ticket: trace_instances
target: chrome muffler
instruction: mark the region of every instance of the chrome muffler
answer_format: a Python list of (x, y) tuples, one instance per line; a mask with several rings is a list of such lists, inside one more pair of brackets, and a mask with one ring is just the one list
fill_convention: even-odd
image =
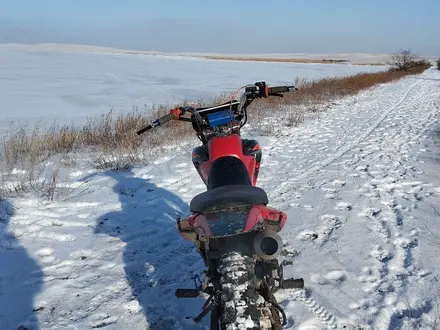
[(269, 230), (259, 232), (254, 239), (254, 250), (258, 257), (265, 260), (271, 260), (276, 258), (280, 255), (283, 244), (281, 238), (275, 231)]

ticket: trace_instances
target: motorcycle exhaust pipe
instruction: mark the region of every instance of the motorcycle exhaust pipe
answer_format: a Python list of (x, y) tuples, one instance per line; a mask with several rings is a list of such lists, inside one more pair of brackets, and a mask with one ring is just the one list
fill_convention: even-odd
[(275, 232), (270, 230), (266, 230), (258, 233), (254, 240), (254, 250), (258, 257), (265, 260), (271, 260), (276, 258), (280, 255), (282, 247), (282, 241), (280, 236)]

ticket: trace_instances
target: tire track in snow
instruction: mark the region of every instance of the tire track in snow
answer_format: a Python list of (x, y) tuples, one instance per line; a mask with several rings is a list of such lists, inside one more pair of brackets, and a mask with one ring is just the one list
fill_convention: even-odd
[[(365, 284), (364, 290), (370, 295), (360, 302), (350, 305), (354, 309), (358, 309), (362, 306), (367, 309), (366, 319), (374, 320), (373, 329), (401, 329), (407, 321), (414, 327), (419, 327), (421, 322), (418, 318), (428, 310), (429, 302), (418, 298), (418, 292), (412, 288), (418, 288), (418, 282), (426, 270), (419, 269), (413, 251), (418, 245), (418, 229), (413, 229), (410, 233), (405, 233), (405, 225), (406, 215), (414, 206), (404, 208), (401, 203), (413, 198), (413, 206), (419, 201), (418, 191), (422, 189), (422, 182), (412, 181), (407, 181), (408, 172), (405, 163), (410, 148), (419, 141), (426, 130), (435, 122), (434, 117), (440, 111), (433, 105), (434, 99), (439, 99), (439, 93), (435, 92), (435, 97), (431, 97), (425, 102), (425, 106), (413, 110), (413, 120), (407, 121), (392, 134), (380, 141), (372, 159), (371, 163), (385, 160), (388, 166), (373, 174), (369, 173), (371, 181), (366, 184), (366, 193), (373, 204), (381, 207), (365, 210), (364, 215), (373, 222), (372, 228), (383, 241), (382, 245), (376, 246), (370, 254), (372, 262), (375, 266), (376, 274), (369, 274), (359, 277), (360, 282)], [(386, 149), (389, 141), (400, 137), (401, 142), (397, 147)], [(426, 90), (423, 97), (431, 96)], [(349, 165), (354, 166), (358, 163), (359, 159)], [(430, 107), (434, 109), (429, 112)]]
[(405, 102), (408, 97), (410, 93), (419, 83), (418, 81), (409, 87), (400, 100), (386, 111), (360, 136), (354, 141), (350, 144), (342, 148), (331, 156), (316, 165), (311, 167), (304, 172), (297, 176), (291, 179), (278, 189), (271, 191), (269, 200), (275, 200), (288, 192), (296, 185), (296, 181), (304, 179), (312, 174), (321, 170), (341, 157), (369, 136), (385, 119), (390, 113), (396, 109)]
[(328, 327), (328, 329), (334, 330), (341, 329), (347, 329), (347, 326), (344, 324), (340, 324), (338, 320), (334, 315), (307, 293), (307, 291), (303, 289), (295, 290), (292, 295), (293, 299), (303, 304), (306, 308), (320, 319), (322, 323)]
[[(432, 84), (424, 83), (421, 92), (411, 98), (411, 102), (405, 103), (419, 81), (409, 87), (400, 101), (390, 108), (373, 123), (359, 138), (333, 155), (290, 181), (296, 181), (322, 169), (353, 149), (353, 154), (344, 164), (336, 177), (340, 177), (356, 171), (361, 173), (362, 182), (367, 179), (367, 188), (365, 196), (371, 204), (381, 206), (364, 211), (372, 223), (371, 228), (382, 241), (369, 253), (373, 268), (365, 267), (366, 275), (359, 276), (359, 280), (364, 286), (365, 295), (359, 302), (350, 304), (350, 309), (362, 311), (355, 317), (360, 322), (351, 324), (364, 329), (384, 330), (399, 329), (408, 324), (416, 328), (423, 325), (420, 316), (428, 311), (430, 303), (417, 297), (418, 281), (427, 271), (418, 268), (416, 256), (418, 230), (405, 231), (406, 212), (411, 212), (411, 208), (402, 207), (399, 199), (412, 198), (415, 206), (420, 197), (417, 193), (423, 183), (407, 181), (411, 166), (405, 164), (409, 157), (409, 151), (422, 139), (424, 134), (435, 121), (435, 116), (440, 112), (433, 102), (439, 98), (439, 92)], [(335, 323), (328, 324), (326, 317), (322, 318), (319, 311), (330, 314), (324, 307), (311, 308), (313, 302), (307, 301), (302, 295), (299, 300), (327, 326), (331, 329), (338, 320), (334, 317)], [(289, 192), (289, 187), (293, 188), (293, 183), (280, 188), (280, 196)], [(369, 150), (354, 149), (361, 141), (365, 142)], [(385, 166), (376, 171), (371, 168), (384, 162)], [(311, 184), (302, 182), (299, 186), (300, 190)], [(392, 180), (390, 176), (400, 175)], [(395, 116), (389, 116), (395, 110)], [(364, 320), (368, 323), (360, 325)], [(365, 162), (366, 166), (358, 165)]]
[[(388, 119), (391, 123), (384, 123), (383, 127), (377, 127), (370, 139), (358, 143), (366, 146), (357, 151), (348, 161), (344, 162), (347, 171), (354, 170), (356, 165), (363, 161), (369, 157), (373, 159), (369, 162), (374, 164), (382, 159), (387, 153), (395, 153), (396, 149), (402, 154), (401, 147), (406, 146), (406, 153), (408, 152), (408, 148), (418, 142), (420, 138), (429, 128), (435, 121), (435, 116), (439, 111), (433, 105), (434, 100), (440, 96), (436, 94), (434, 98), (425, 90), (411, 103), (401, 108), (403, 113), (398, 113), (393, 117)], [(425, 107), (418, 106), (414, 109), (414, 105), (421, 101), (428, 99), (425, 103)], [(433, 111), (428, 111), (432, 105)], [(397, 143), (391, 143), (398, 139)], [(404, 123), (395, 124), (400, 121)], [(402, 140), (406, 137), (406, 141)], [(417, 131), (413, 132), (414, 128)], [(406, 132), (407, 129), (411, 132)]]
[[(378, 275), (366, 276), (361, 276), (359, 281), (366, 283), (365, 291), (369, 293), (369, 297), (351, 306), (356, 309), (363, 305), (367, 308), (368, 314), (365, 319), (375, 319), (373, 329), (401, 329), (407, 321), (414, 327), (420, 326), (418, 318), (427, 311), (429, 302), (419, 299), (417, 290), (412, 289), (418, 286), (418, 282), (425, 271), (417, 268), (417, 262), (413, 251), (418, 247), (418, 230), (414, 229), (409, 233), (405, 233), (405, 226), (406, 214), (415, 206), (404, 208), (402, 203), (411, 198), (414, 206), (421, 197), (417, 193), (422, 189), (422, 182), (416, 182), (407, 181), (409, 173), (406, 163), (409, 150), (421, 140), (423, 134), (435, 122), (434, 117), (440, 112), (434, 105), (434, 100), (439, 98), (439, 92), (426, 90), (421, 96), (426, 99), (425, 106), (407, 107), (402, 110), (411, 111), (412, 118), (408, 120), (403, 114), (397, 117), (405, 124), (396, 126), (389, 136), (382, 136), (377, 143), (370, 163), (384, 162), (389, 165), (377, 171), (368, 173), (370, 166), (365, 170), (372, 179), (367, 185), (367, 191), (372, 204), (381, 206), (379, 208), (368, 210), (364, 212), (374, 224), (372, 227), (383, 240), (383, 244), (374, 248), (370, 255)], [(359, 158), (350, 164), (351, 169), (359, 162)], [(397, 146), (389, 142), (397, 139)]]
[(401, 325), (399, 321), (402, 311), (395, 305), (402, 300), (402, 296), (407, 290), (408, 278), (416, 273), (413, 262), (412, 250), (417, 244), (417, 233), (410, 237), (406, 237), (402, 230), (405, 219), (400, 212), (396, 212), (399, 206), (394, 196), (392, 185), (398, 184), (398, 180), (388, 177), (384, 179), (373, 179), (370, 183), (370, 188), (369, 192), (377, 198), (377, 202), (373, 201), (372, 203), (380, 206), (371, 212), (365, 211), (364, 215), (370, 222), (370, 228), (382, 239), (382, 244), (374, 246), (369, 255), (374, 268), (368, 268), (367, 274), (359, 277), (359, 281), (363, 284), (363, 291), (368, 294), (359, 303), (351, 304), (353, 309), (360, 309), (368, 315), (364, 319), (375, 320), (373, 329), (398, 329)]

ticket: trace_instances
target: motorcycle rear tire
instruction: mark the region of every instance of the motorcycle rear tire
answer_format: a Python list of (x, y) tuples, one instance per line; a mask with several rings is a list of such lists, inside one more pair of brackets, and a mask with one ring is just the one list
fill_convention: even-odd
[(236, 247), (224, 252), (218, 262), (217, 269), (220, 279), (221, 290), (220, 317), (221, 330), (250, 329), (262, 329), (260, 325), (260, 312), (257, 306), (257, 302), (259, 295), (256, 290), (255, 261), (247, 247), (240, 249)]

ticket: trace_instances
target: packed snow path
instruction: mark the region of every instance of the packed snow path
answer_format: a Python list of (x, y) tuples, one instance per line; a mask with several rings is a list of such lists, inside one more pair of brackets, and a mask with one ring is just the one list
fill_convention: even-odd
[[(405, 78), (395, 83), (382, 85), (338, 102), (318, 118), (296, 128), (288, 128), (278, 137), (257, 137), (264, 149), (259, 185), (267, 190), (272, 204), (288, 213), (288, 224), (282, 235), (286, 245), (283, 254), (294, 261), (294, 266), (286, 271), (287, 276), (305, 277), (307, 291), (281, 292), (278, 297), (288, 315), (290, 329), (372, 329), (377, 330), (408, 329), (433, 329), (440, 321), (440, 259), (439, 255), (440, 235), (440, 147), (433, 138), (440, 112), (440, 73), (432, 69), (421, 75)], [(197, 325), (185, 317), (197, 315), (204, 300), (175, 300), (174, 288), (191, 286), (191, 277), (203, 269), (202, 262), (189, 243), (184, 242), (174, 229), (174, 215), (187, 212), (190, 199), (204, 188), (191, 164), (189, 148), (184, 154), (163, 156), (150, 166), (123, 172), (72, 171), (69, 186), (81, 181), (88, 190), (64, 202), (44, 203), (31, 200), (16, 200), (0, 209), (0, 329), (14, 329), (21, 325), (34, 329), (204, 329), (208, 323)]]

